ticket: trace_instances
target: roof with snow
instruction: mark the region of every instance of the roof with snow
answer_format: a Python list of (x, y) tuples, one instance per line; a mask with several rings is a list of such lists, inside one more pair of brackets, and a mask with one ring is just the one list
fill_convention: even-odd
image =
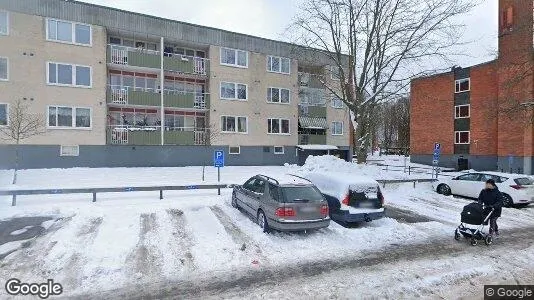
[(336, 150), (340, 149), (336, 146), (330, 145), (297, 145), (297, 147), (303, 150)]

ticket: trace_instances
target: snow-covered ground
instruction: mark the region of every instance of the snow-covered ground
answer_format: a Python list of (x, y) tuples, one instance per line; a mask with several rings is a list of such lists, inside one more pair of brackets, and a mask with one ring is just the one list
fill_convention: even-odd
[[(345, 228), (333, 223), (326, 229), (308, 233), (276, 233), (267, 235), (248, 217), (230, 206), (231, 189), (223, 190), (221, 197), (213, 190), (167, 191), (163, 200), (159, 200), (158, 192), (143, 192), (98, 194), (98, 202), (92, 203), (91, 195), (54, 195), (20, 196), (16, 207), (10, 207), (11, 199), (7, 197), (0, 198), (0, 220), (26, 216), (51, 216), (56, 220), (43, 225), (49, 229), (45, 235), (32, 240), (21, 249), (0, 260), (0, 282), (15, 277), (27, 282), (42, 282), (51, 277), (63, 285), (66, 295), (99, 292), (145, 282), (149, 283), (186, 280), (200, 281), (228, 274), (306, 264), (329, 259), (342, 259), (353, 254), (377, 251), (392, 246), (423, 244), (429, 240), (452, 239), (453, 230), (457, 226), (461, 209), (469, 200), (439, 195), (431, 191), (430, 184), (418, 184), (415, 190), (411, 184), (387, 185), (384, 192), (387, 206), (405, 209), (427, 216), (436, 221), (410, 224), (387, 218), (365, 224), (357, 228)], [(21, 170), (16, 188), (43, 188), (172, 185), (201, 184), (201, 167), (177, 168), (56, 169)], [(251, 176), (262, 173), (277, 174), (331, 171), (370, 176), (375, 179), (421, 178), (421, 174), (408, 175), (397, 171), (385, 172), (382, 167), (370, 165), (362, 166), (341, 161), (331, 157), (317, 157), (309, 159), (305, 166), (259, 167), (226, 167), (221, 170), (222, 183), (242, 183)], [(440, 283), (449, 284), (454, 274), (475, 275), (486, 274), (491, 265), (476, 267), (474, 263), (464, 267), (443, 256), (439, 261), (441, 269), (448, 270), (447, 274), (438, 274), (422, 261), (404, 272), (412, 276), (419, 276), (416, 287)], [(520, 210), (505, 208), (500, 223), (504, 235), (518, 227), (532, 228), (534, 224), (534, 208)], [(0, 170), (0, 183), (9, 188), (12, 172)], [(382, 286), (379, 274), (388, 271), (377, 269), (367, 286)], [(211, 167), (206, 169), (206, 183), (217, 182), (217, 170)], [(18, 243), (0, 246), (0, 251), (10, 251), (24, 245)], [(334, 291), (340, 298), (349, 295), (351, 290), (344, 290), (340, 287)], [(329, 275), (331, 280), (344, 277), (341, 270)], [(393, 273), (382, 282), (396, 278)], [(255, 297), (262, 298), (260, 287)], [(355, 279), (350, 285), (363, 281)]]

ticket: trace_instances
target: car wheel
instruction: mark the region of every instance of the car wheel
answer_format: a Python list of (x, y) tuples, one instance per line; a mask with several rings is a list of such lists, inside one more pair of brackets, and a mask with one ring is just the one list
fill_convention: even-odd
[(445, 184), (440, 184), (437, 189), (438, 193), (443, 195), (447, 196), (451, 195), (451, 190), (449, 186)]
[(262, 229), (264, 233), (268, 233), (269, 231), (269, 226), (265, 215), (263, 211), (261, 210), (259, 210), (257, 217), (257, 222), (258, 224)]
[(512, 200), (511, 196), (510, 196), (507, 194), (503, 194), (504, 201), (503, 206), (509, 208), (514, 206), (513, 200)]
[(456, 228), (454, 237), (456, 241), (459, 241), (461, 237), (461, 233), (460, 235), (458, 228), (457, 230)]
[(231, 206), (237, 209), (239, 209), (238, 203), (237, 202), (237, 198), (234, 192), (232, 195), (231, 205), (233, 205)]

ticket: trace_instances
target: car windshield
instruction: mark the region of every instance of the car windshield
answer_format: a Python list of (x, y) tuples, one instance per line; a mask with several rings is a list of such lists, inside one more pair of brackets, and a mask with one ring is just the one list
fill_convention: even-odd
[(304, 200), (312, 202), (317, 202), (323, 200), (323, 196), (315, 187), (311, 186), (304, 186), (302, 187), (285, 187), (281, 190), (283, 190), (284, 198), (285, 202), (294, 202), (300, 200)]
[(530, 178), (526, 178), (527, 177), (523, 178), (518, 178), (514, 180), (516, 184), (521, 185), (533, 185), (534, 183), (534, 181)]

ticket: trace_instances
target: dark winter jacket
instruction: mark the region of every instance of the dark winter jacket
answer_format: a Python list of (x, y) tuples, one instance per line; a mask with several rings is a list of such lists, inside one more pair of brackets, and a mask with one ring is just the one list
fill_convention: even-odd
[(493, 214), (492, 213), (492, 217), (500, 217), (501, 215), (503, 203), (503, 196), (501, 192), (496, 187), (492, 189), (483, 189), (480, 193), (479, 198), (478, 196), (478, 201), (486, 206), (491, 206), (495, 208), (495, 210)]

